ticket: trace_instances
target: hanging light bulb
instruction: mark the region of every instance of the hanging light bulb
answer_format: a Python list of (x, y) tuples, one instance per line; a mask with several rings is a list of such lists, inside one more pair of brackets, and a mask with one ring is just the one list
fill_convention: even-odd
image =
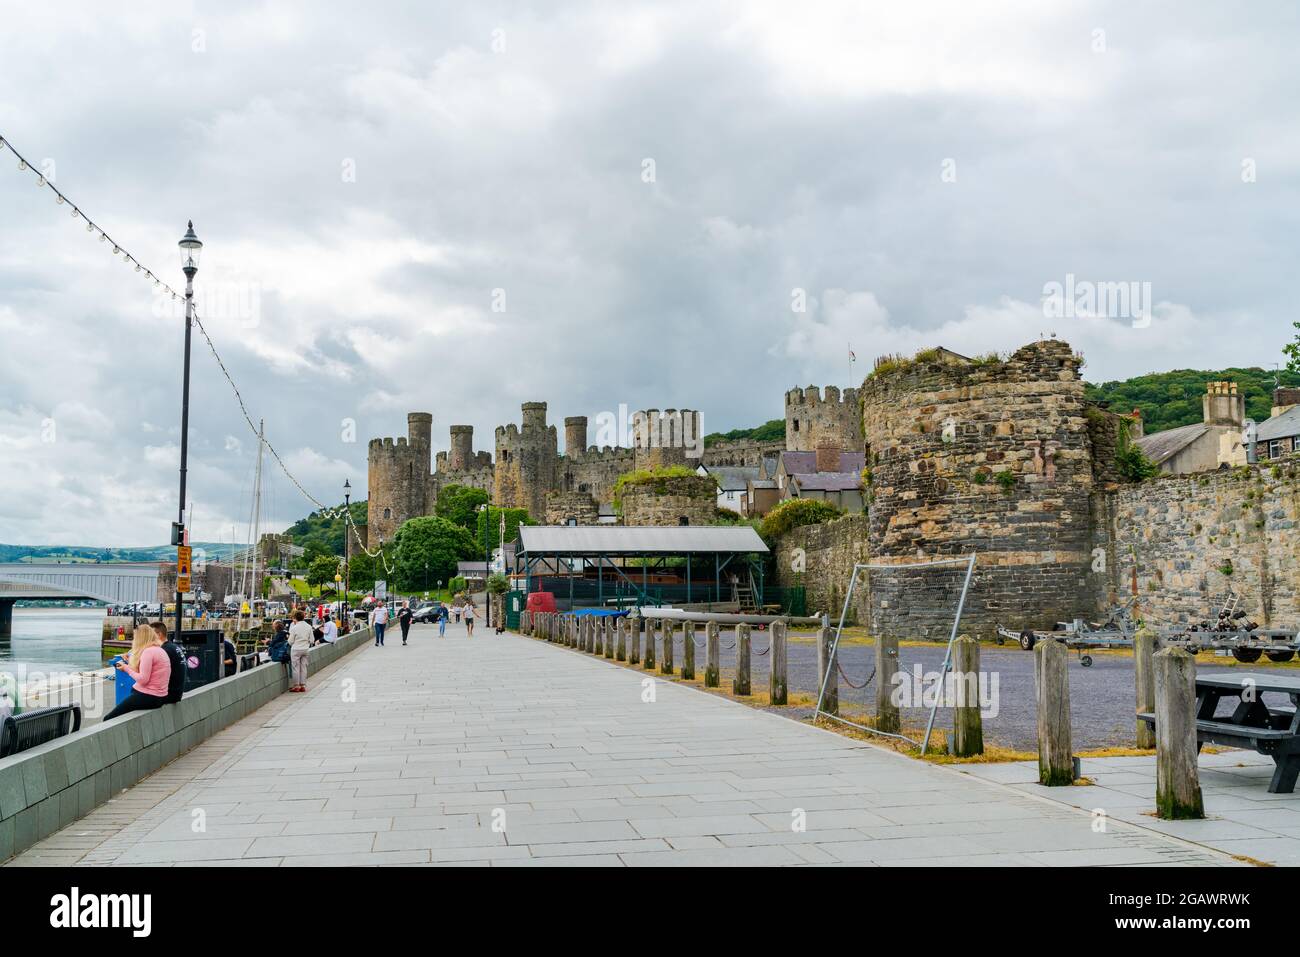
[(19, 164), (19, 170), (24, 171), (28, 168), (26, 162), (20, 159)]
[(56, 194), (56, 200), (57, 204), (64, 204), (64, 199), (61, 194)]
[(120, 251), (119, 247), (115, 245), (114, 246), (112, 252), (112, 253), (115, 257)]
[(46, 181), (43, 175), (38, 175), (38, 179), (37, 184), (38, 188), (42, 188), (46, 185)]
[[(93, 232), (94, 228), (93, 223), (87, 222), (86, 228), (88, 232)], [(102, 234), (101, 239), (102, 241)]]

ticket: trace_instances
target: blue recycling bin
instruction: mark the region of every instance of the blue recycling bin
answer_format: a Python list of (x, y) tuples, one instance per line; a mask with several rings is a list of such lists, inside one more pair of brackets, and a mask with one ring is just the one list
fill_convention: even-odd
[[(115, 703), (120, 704), (128, 697), (133, 689), (135, 681), (125, 670), (115, 670)], [(118, 661), (125, 661), (125, 657), (119, 655), (109, 660), (109, 666), (113, 668)]]

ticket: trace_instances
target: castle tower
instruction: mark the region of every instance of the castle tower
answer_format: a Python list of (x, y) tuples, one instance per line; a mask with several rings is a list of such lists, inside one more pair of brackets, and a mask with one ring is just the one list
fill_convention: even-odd
[(447, 467), (449, 471), (460, 472), (466, 471), (473, 467), (474, 463), (473, 440), (473, 425), (451, 425), (450, 430), (450, 453), (447, 460)]
[(642, 470), (680, 466), (693, 468), (700, 464), (703, 450), (703, 437), (699, 411), (669, 409), (662, 411), (650, 409), (633, 413), (632, 424), (635, 469)]
[(425, 412), (409, 412), (408, 417), (408, 431), (409, 443), (412, 447), (416, 446), (431, 447), (432, 414)]
[(494, 472), (494, 496), (497, 503), (505, 506), (526, 508), (533, 519), (542, 521), (547, 514), (546, 495), (558, 487), (559, 461), (557, 429), (546, 424), (547, 403), (543, 402), (528, 402), (522, 404), (522, 421), (520, 426), (510, 425), (496, 428), (496, 466)]
[(786, 448), (791, 451), (816, 451), (817, 447), (824, 444), (834, 445), (846, 451), (861, 451), (863, 444), (861, 422), (860, 393), (858, 389), (849, 388), (841, 391), (837, 386), (826, 386), (824, 391), (815, 386), (809, 386), (805, 389), (795, 388), (785, 394)]
[(587, 447), (587, 435), (588, 421), (586, 416), (571, 416), (565, 418), (565, 455), (568, 457), (583, 453)]
[(405, 520), (427, 514), (426, 492), (430, 476), (432, 414), (414, 412), (408, 414), (408, 437), (372, 439), (368, 445), (367, 536), (371, 547), (375, 547), (380, 539), (390, 544), (400, 526)]

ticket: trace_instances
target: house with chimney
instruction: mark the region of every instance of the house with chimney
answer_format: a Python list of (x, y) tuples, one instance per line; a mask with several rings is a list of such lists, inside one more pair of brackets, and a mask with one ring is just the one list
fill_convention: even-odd
[(1203, 422), (1148, 434), (1134, 439), (1135, 443), (1164, 474), (1186, 474), (1245, 464), (1248, 456), (1243, 437), (1245, 417), (1245, 397), (1238, 389), (1237, 382), (1215, 381), (1207, 384), (1207, 390), (1203, 398)]
[(865, 452), (850, 452), (835, 446), (822, 444), (814, 452), (800, 451), (785, 451), (778, 456), (774, 478), (779, 500), (805, 498), (826, 501), (845, 511), (861, 511), (865, 504), (862, 474), (866, 465)]
[(1270, 418), (1257, 426), (1256, 443), (1256, 453), (1258, 461), (1273, 460), (1300, 451), (1300, 388), (1277, 388), (1274, 393)]

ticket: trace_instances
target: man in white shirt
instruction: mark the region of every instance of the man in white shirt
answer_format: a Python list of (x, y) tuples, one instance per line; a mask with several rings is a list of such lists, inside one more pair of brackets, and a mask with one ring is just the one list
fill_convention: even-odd
[(386, 625), (388, 618), (388, 610), (386, 604), (381, 602), (376, 605), (372, 612), (371, 620), (375, 634), (375, 647), (384, 646), (384, 634)]
[(338, 627), (332, 617), (327, 619), (322, 626), (322, 642), (331, 643), (337, 640), (338, 636)]

